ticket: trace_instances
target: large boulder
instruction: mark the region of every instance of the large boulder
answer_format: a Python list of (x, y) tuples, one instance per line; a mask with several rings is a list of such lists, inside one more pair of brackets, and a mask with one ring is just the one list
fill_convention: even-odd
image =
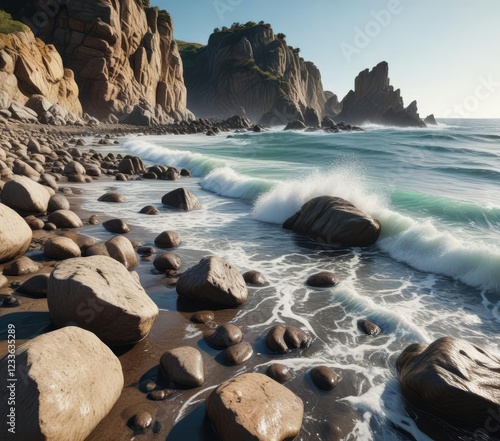
[(49, 280), (47, 297), (49, 310), (53, 322), (60, 327), (72, 323), (93, 332), (106, 343), (113, 345), (130, 344), (142, 340), (149, 332), (159, 313), (158, 308), (145, 292), (138, 280), (132, 276), (122, 264), (107, 256), (90, 256), (92, 257), (70, 259), (62, 262), (54, 269)]
[(283, 228), (292, 230), (297, 233), (310, 236), (319, 242), (343, 246), (368, 246), (374, 244), (379, 236), (381, 227), (379, 222), (357, 208), (351, 203), (341, 198), (326, 196), (321, 196), (313, 199), (303, 205), (300, 211), (285, 221)]
[(25, 176), (14, 176), (12, 180), (6, 182), (1, 192), (1, 197), (2, 203), (23, 214), (38, 214), (46, 212), (51, 195), (48, 188)]
[(24, 219), (13, 210), (5, 205), (0, 203), (0, 263), (5, 262), (25, 253), (28, 249), (32, 238), (32, 231)]
[(222, 441), (276, 441), (293, 440), (300, 432), (303, 416), (303, 401), (287, 388), (265, 375), (256, 373), (242, 374), (223, 383), (210, 394), (206, 401), (207, 413), (215, 429)]
[[(500, 357), (464, 340), (452, 337), (442, 337), (429, 345), (419, 344), (412, 344), (401, 353), (396, 364), (399, 374), (399, 380), (403, 394), (408, 403), (418, 409), (449, 421), (453, 424), (475, 428), (484, 428), (498, 412), (500, 405)], [(500, 427), (495, 423), (496, 431), (500, 436)]]
[[(120, 362), (110, 349), (92, 333), (77, 327), (71, 326), (36, 337), (18, 348), (15, 353), (16, 381), (9, 381), (13, 361), (9, 353), (0, 362), (0, 376), (7, 381), (7, 387), (0, 388), (0, 411), (2, 415), (0, 429), (5, 435), (5, 440), (9, 438), (8, 429), (14, 427), (8, 423), (15, 420), (15, 439), (35, 441), (83, 441), (109, 412), (122, 392), (124, 380)], [(12, 420), (8, 416), (11, 412), (10, 396), (13, 391), (15, 396), (15, 415)]]
[(209, 302), (224, 306), (233, 307), (239, 306), (247, 300), (248, 294), (246, 283), (238, 270), (218, 256), (210, 256), (204, 258), (197, 264), (182, 274), (178, 281), (176, 286), (177, 292), (180, 296), (193, 300)]
[(202, 208), (202, 207), (195, 195), (188, 190), (183, 188), (179, 188), (166, 194), (162, 198), (162, 204), (172, 207), (188, 211), (197, 210)]

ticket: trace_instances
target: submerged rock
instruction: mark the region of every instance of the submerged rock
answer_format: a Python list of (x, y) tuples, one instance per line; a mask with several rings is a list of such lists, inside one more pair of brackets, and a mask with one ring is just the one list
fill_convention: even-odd
[(381, 227), (379, 222), (357, 208), (351, 203), (341, 198), (326, 196), (321, 196), (313, 199), (303, 205), (300, 211), (285, 221), (283, 228), (292, 230), (297, 233), (310, 236), (319, 242), (344, 246), (368, 246), (375, 243), (380, 233)]
[(357, 324), (359, 329), (367, 335), (375, 336), (381, 333), (382, 331), (380, 327), (374, 323), (370, 321), (363, 319), (362, 320), (358, 320)]

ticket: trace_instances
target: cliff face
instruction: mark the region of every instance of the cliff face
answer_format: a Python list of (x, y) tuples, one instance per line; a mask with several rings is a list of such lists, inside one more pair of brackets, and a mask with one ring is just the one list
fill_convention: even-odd
[(41, 95), (54, 104), (58, 104), (79, 117), (82, 117), (82, 107), (78, 98), (79, 91), (72, 71), (63, 67), (63, 62), (59, 54), (53, 45), (47, 45), (35, 37), (29, 28), (25, 27), (24, 31), (8, 34), (0, 34), (0, 109), (7, 109), (13, 102), (24, 106), (33, 95)]
[(210, 37), (207, 46), (199, 48), (187, 45), (181, 52), (184, 62), (185, 80), (188, 91), (188, 106), (197, 116), (223, 118), (236, 114), (271, 125), (282, 124), (294, 119), (303, 119), (307, 107), (313, 108), (320, 118), (326, 101), (323, 90), (320, 73), (314, 64), (303, 60), (299, 55), (299, 50), (288, 47), (283, 35), (276, 36), (270, 26), (266, 24), (247, 23), (243, 26), (238, 26), (213, 33)]
[[(80, 89), (80, 98), (84, 111), (101, 119), (114, 115), (127, 122), (138, 123), (169, 122), (173, 120), (191, 119), (192, 115), (186, 108), (186, 89), (184, 85), (182, 64), (176, 43), (173, 39), (173, 27), (170, 15), (155, 8), (143, 8), (142, 0), (80, 0), (59, 3), (40, 29), (36, 30), (38, 36), (46, 42), (53, 43), (61, 55), (65, 65), (73, 70)], [(27, 0), (23, 10), (17, 12), (17, 16), (34, 17), (46, 10), (45, 0)]]
[(420, 118), (418, 113), (416, 101), (413, 101), (408, 107), (404, 107), (402, 98), (399, 89), (395, 90), (390, 84), (388, 73), (388, 64), (385, 62), (381, 62), (370, 71), (367, 69), (359, 73), (355, 80), (355, 89), (350, 91), (345, 97), (342, 102), (342, 110), (340, 114), (336, 116), (337, 120), (344, 121), (351, 124), (361, 124), (365, 122), (369, 122), (387, 125), (406, 126), (425, 127), (425, 123)]

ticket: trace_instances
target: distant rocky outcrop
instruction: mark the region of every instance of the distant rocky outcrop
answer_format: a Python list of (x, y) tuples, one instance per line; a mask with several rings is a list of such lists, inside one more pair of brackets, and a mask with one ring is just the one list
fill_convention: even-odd
[(17, 17), (24, 17), (27, 22), (34, 21), (33, 17), (43, 13), (48, 19), (40, 27), (36, 27), (36, 35), (47, 43), (53, 43), (61, 55), (65, 66), (73, 70), (80, 90), (80, 98), (84, 111), (102, 120), (117, 122), (115, 115), (122, 122), (140, 125), (146, 125), (191, 119), (192, 115), (186, 108), (186, 89), (184, 85), (182, 63), (173, 34), (172, 20), (169, 14), (156, 8), (144, 7), (142, 0), (86, 0), (66, 2), (55, 2), (50, 14), (45, 14), (47, 7), (45, 0), (26, 0), (23, 7), (15, 12)]
[(53, 45), (44, 43), (35, 37), (32, 32), (27, 26), (23, 26), (23, 31), (6, 34), (0, 33), (0, 109), (4, 109), (16, 119), (29, 122), (39, 121), (61, 125), (68, 123), (81, 123), (82, 109), (78, 96), (79, 90), (72, 71), (64, 67), (61, 57)]
[(437, 122), (435, 118), (434, 114), (430, 114), (424, 119), (424, 123), (428, 125), (437, 125)]
[(388, 73), (388, 66), (387, 62), (381, 62), (370, 71), (367, 69), (359, 73), (355, 80), (355, 89), (349, 92), (342, 101), (342, 111), (336, 117), (337, 120), (352, 124), (360, 124), (368, 122), (387, 125), (421, 127), (425, 127), (425, 123), (420, 118), (418, 113), (416, 101), (413, 101), (406, 109), (403, 104), (403, 100), (399, 89), (395, 90), (390, 84)]
[(322, 85), (320, 72), (314, 64), (300, 57), (299, 50), (288, 46), (283, 34), (275, 34), (269, 24), (248, 22), (244, 25), (235, 24), (230, 28), (215, 29), (206, 46), (185, 43), (180, 45), (184, 66), (184, 76), (188, 92), (188, 106), (197, 116), (225, 118), (237, 114), (266, 125), (284, 125), (293, 120), (305, 121), (306, 108), (312, 108), (320, 121), (322, 117), (326, 100)]

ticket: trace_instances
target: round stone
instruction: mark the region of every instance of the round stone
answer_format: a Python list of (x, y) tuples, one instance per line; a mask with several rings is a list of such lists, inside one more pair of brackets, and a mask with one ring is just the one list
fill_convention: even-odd
[(334, 273), (325, 271), (319, 273), (312, 275), (307, 279), (307, 285), (314, 287), (324, 288), (337, 286), (338, 280)]
[(195, 323), (201, 324), (205, 324), (211, 322), (213, 322), (215, 318), (214, 312), (210, 311), (198, 311), (191, 316), (191, 321)]
[(149, 428), (153, 422), (153, 418), (152, 417), (148, 412), (144, 411), (141, 411), (134, 415), (132, 425), (136, 428), (140, 430), (145, 430)]
[(310, 373), (311, 379), (315, 386), (322, 390), (326, 391), (330, 391), (334, 389), (337, 385), (341, 377), (332, 369), (326, 366), (319, 366), (312, 369)]
[(282, 384), (285, 383), (293, 378), (292, 372), (290, 370), (286, 365), (278, 363), (274, 363), (269, 365), (266, 371), (266, 375), (278, 382)]
[(219, 326), (214, 330), (209, 330), (205, 332), (203, 337), (207, 344), (212, 347), (218, 349), (223, 349), (241, 342), (243, 338), (242, 332), (240, 328), (233, 324), (227, 323)]
[(241, 342), (225, 349), (222, 356), (223, 360), (226, 364), (239, 365), (250, 359), (253, 354), (253, 349), (251, 345), (247, 342)]

